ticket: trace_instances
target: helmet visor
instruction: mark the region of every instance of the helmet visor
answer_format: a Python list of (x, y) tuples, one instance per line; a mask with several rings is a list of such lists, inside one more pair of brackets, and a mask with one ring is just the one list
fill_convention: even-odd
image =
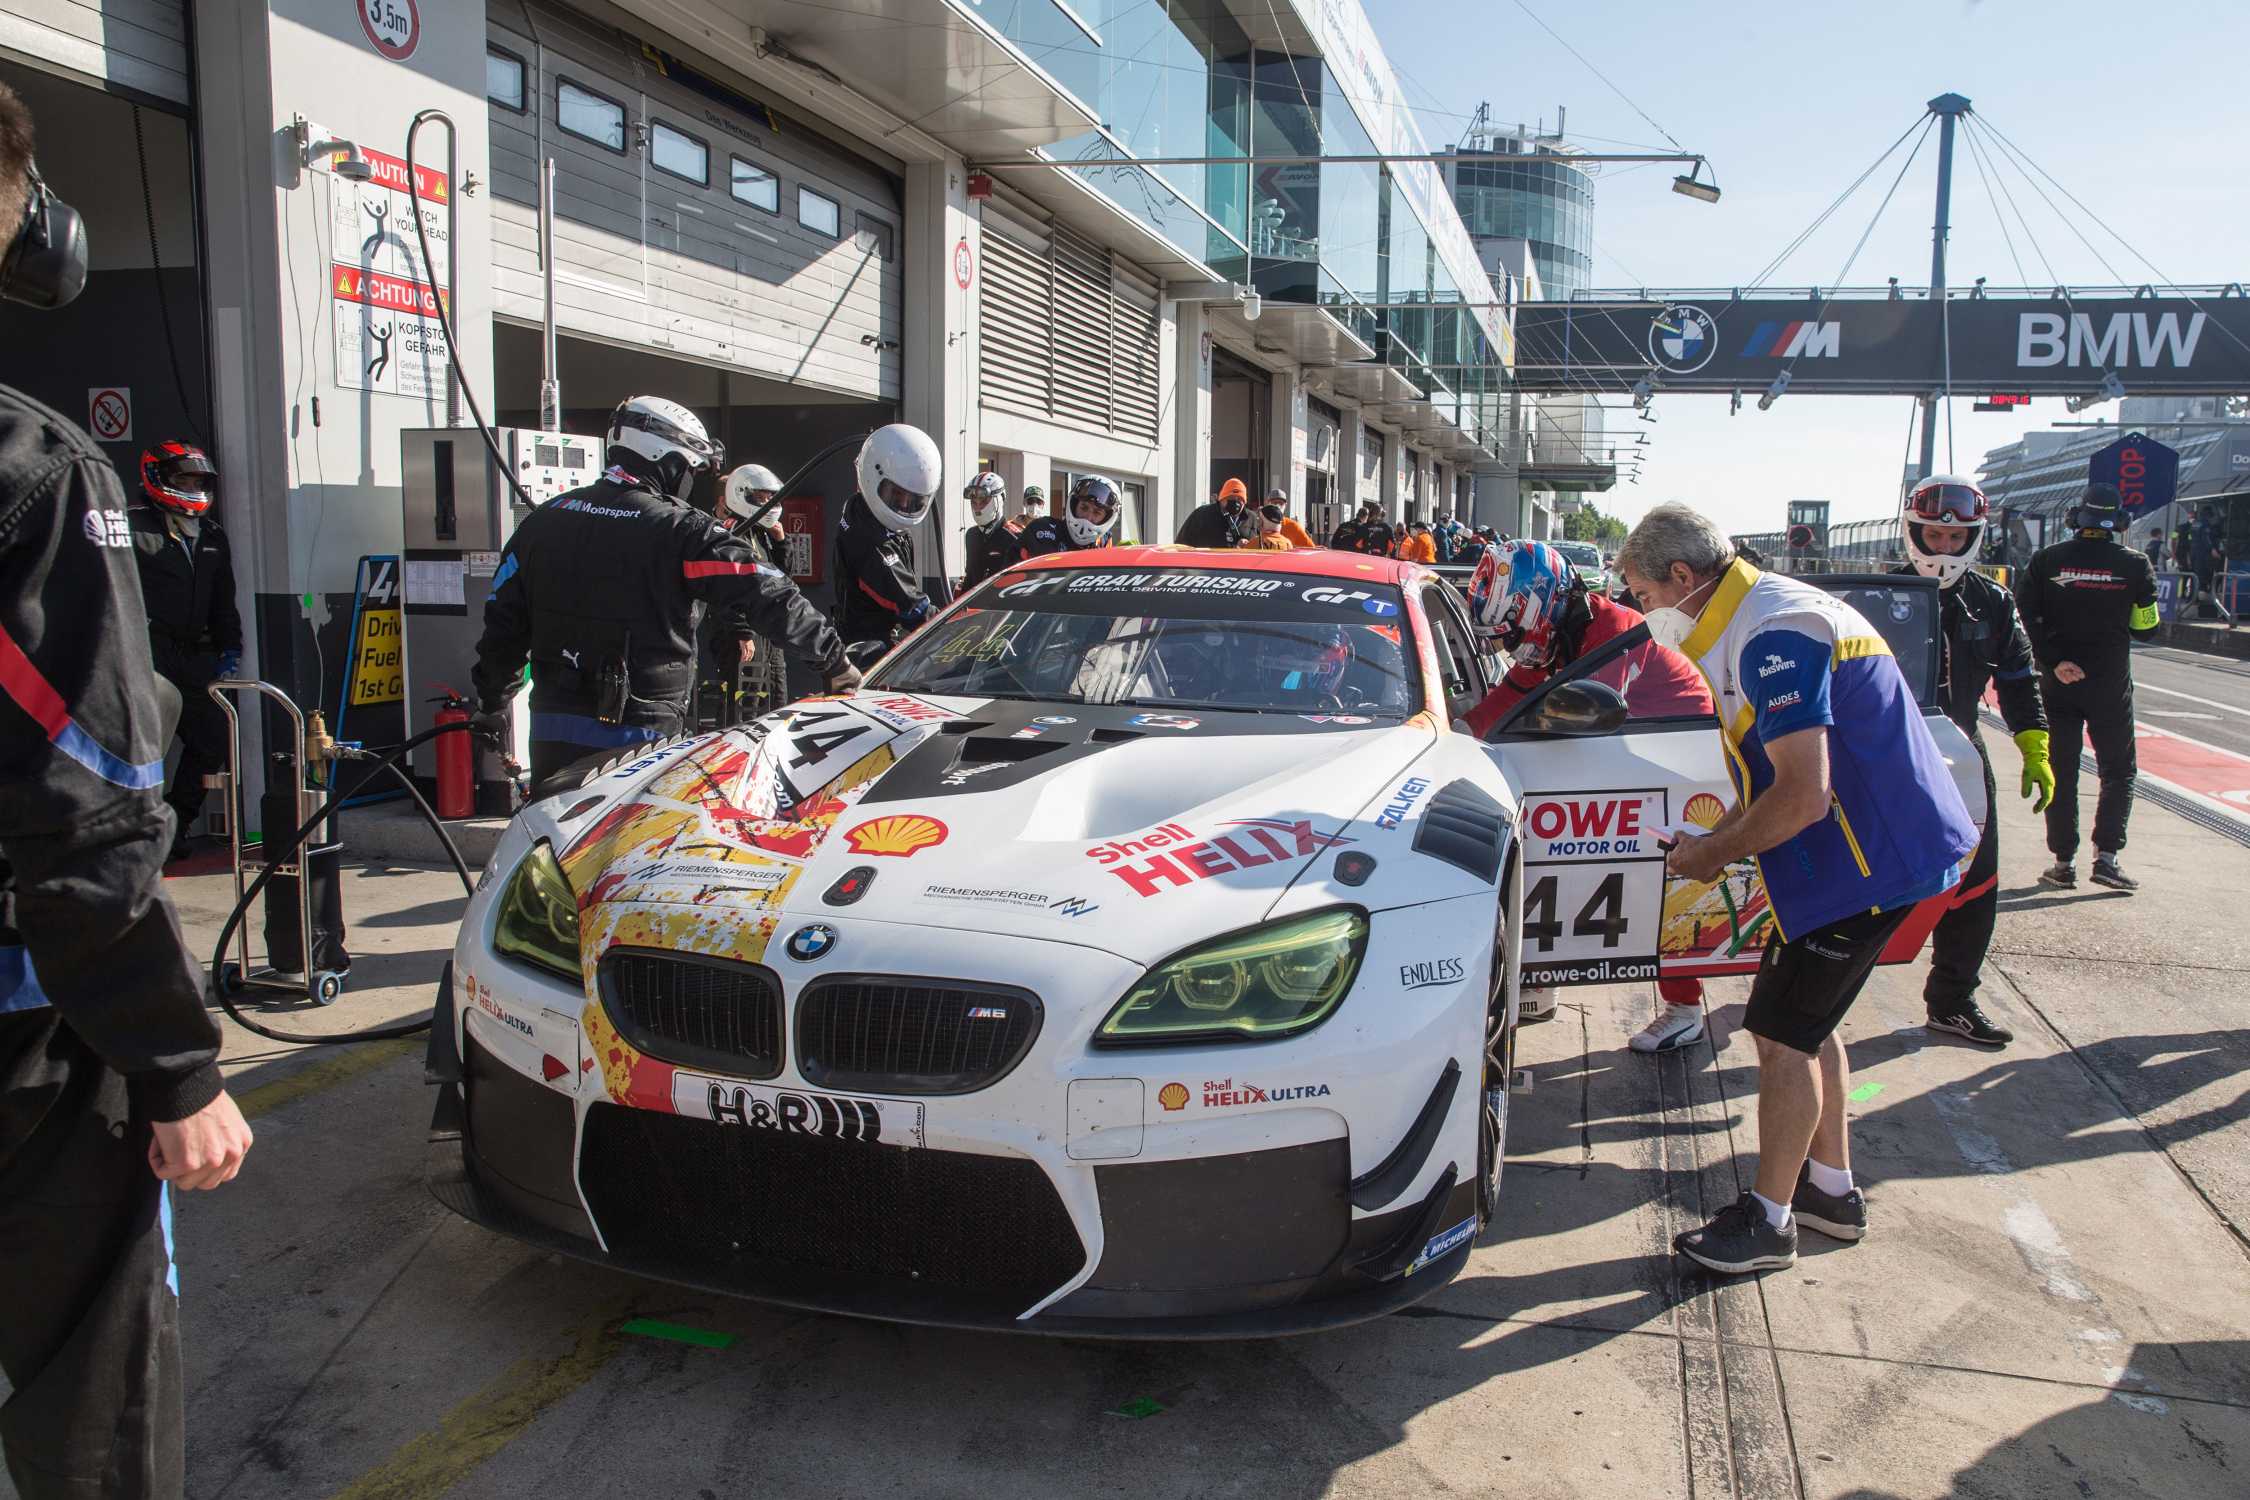
[(216, 492), (216, 476), (207, 470), (176, 465), (169, 465), (159, 471), (161, 481), (167, 489), (177, 494), (197, 499), (208, 500), (214, 497)]
[(885, 506), (898, 516), (910, 522), (920, 520), (928, 505), (929, 495), (908, 490), (886, 477), (880, 482), (879, 497)]
[(1909, 497), (1907, 508), (1910, 515), (1919, 520), (1943, 525), (1971, 525), (1984, 521), (1990, 511), (1987, 497), (1978, 489), (1970, 485), (1943, 484), (1921, 487)]

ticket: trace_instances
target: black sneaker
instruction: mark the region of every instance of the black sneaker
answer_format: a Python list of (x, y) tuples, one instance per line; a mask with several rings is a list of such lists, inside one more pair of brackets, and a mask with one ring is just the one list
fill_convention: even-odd
[(1864, 1237), (1867, 1229), (1867, 1210), (1864, 1195), (1856, 1186), (1844, 1195), (1832, 1195), (1819, 1189), (1810, 1181), (1809, 1164), (1801, 1169), (1791, 1206), (1796, 1221), (1831, 1238), (1854, 1243)]
[(1926, 1021), (1926, 1029), (1956, 1035), (1977, 1044), (1997, 1049), (2005, 1047), (2015, 1039), (2012, 1031), (1993, 1023), (1975, 1003), (1971, 1002), (1944, 1014), (1931, 1011)]
[(1673, 1241), (1675, 1251), (1712, 1270), (1730, 1274), (1789, 1267), (1795, 1264), (1798, 1238), (1794, 1222), (1778, 1230), (1769, 1223), (1762, 1207), (1748, 1190), (1738, 1201), (1721, 1210), (1707, 1226), (1678, 1234)]
[(2077, 882), (2074, 866), (2068, 860), (2058, 860), (2055, 864), (2041, 873), (2038, 880), (2042, 884), (2067, 889), (2076, 888)]
[(2127, 892), (2138, 891), (2140, 883), (2123, 872), (2114, 853), (2099, 853), (2093, 865), (2089, 878), (2096, 884)]

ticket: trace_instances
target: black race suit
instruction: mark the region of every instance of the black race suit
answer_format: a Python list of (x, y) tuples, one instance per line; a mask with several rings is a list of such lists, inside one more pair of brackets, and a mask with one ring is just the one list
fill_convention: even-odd
[[(1946, 913), (1933, 933), (1931, 969), (1925, 984), (1925, 1003), (1930, 1016), (1949, 1016), (1963, 1011), (1973, 998), (1997, 918), (1998, 807), (1995, 771), (1981, 732), (1979, 706), (1987, 684), (1995, 684), (2002, 718), (2010, 735), (2048, 727), (2030, 643), (2009, 590), (1983, 574), (1972, 571), (1941, 592), (1942, 630), (1940, 700), (1946, 714), (1961, 728), (1981, 757), (1988, 811), (1981, 841)], [(1916, 572), (1909, 564), (1891, 570), (1901, 575)]]
[[(2092, 838), (2098, 852), (2123, 850), (2137, 772), (2129, 641), (2154, 637), (2157, 631), (2155, 577), (2147, 558), (2105, 536), (2079, 536), (2038, 551), (2019, 579), (2019, 607), (2041, 670), (2040, 688), (2051, 724), (2056, 793), (2046, 813), (2049, 848), (2059, 861), (2071, 862), (2079, 846), (2078, 795), (2082, 743), (2091, 736), (2100, 785)], [(2054, 670), (2062, 662), (2074, 662), (2086, 675), (2079, 683), (2063, 684)]]
[(228, 539), (214, 516), (179, 516), (144, 500), (128, 509), (141, 590), (148, 616), (151, 653), (156, 670), (181, 694), (178, 735), (182, 748), (166, 798), (173, 809), (180, 834), (187, 832), (205, 800), (204, 775), (223, 769), (227, 758), (227, 720), (206, 690), (223, 655), (241, 652), (243, 637)]
[(174, 826), (161, 792), (173, 692), (153, 671), (129, 523), (115, 469), (65, 418), (0, 386), (0, 1283), (13, 1293), (0, 1323), (0, 1366), (14, 1390), (0, 1411), (0, 1444), (23, 1497), (179, 1495), (183, 1452), (176, 1274), (171, 1259), (169, 1200), (149, 1168), (150, 1123), (183, 1120), (219, 1095), (218, 1034), (204, 1009), (203, 983), (160, 882)]
[(839, 624), (846, 644), (891, 640), (893, 629), (917, 627), (933, 610), (913, 566), (910, 543), (906, 533), (889, 529), (877, 518), (862, 496), (855, 493), (846, 506), (834, 545)]
[(1016, 562), (1024, 555), (1019, 533), (997, 522), (992, 527), (972, 526), (966, 533), (965, 541), (967, 564), (962, 583), (964, 592)]
[[(535, 786), (574, 761), (674, 735), (686, 726), (695, 667), (698, 603), (718, 611), (734, 608), (761, 637), (780, 643), (790, 659), (826, 674), (842, 660), (838, 637), (791, 583), (744, 538), (721, 531), (710, 517), (611, 471), (603, 479), (550, 501), (523, 518), (512, 535), (487, 600), (473, 678), (481, 704), (495, 707), (515, 692), (527, 659), (531, 666), (531, 767)], [(621, 670), (626, 691), (621, 697), (603, 686)]]
[(1025, 527), (1019, 538), (1022, 556), (1027, 558), (1075, 550), (1088, 550), (1073, 540), (1064, 520), (1050, 516), (1038, 518)]

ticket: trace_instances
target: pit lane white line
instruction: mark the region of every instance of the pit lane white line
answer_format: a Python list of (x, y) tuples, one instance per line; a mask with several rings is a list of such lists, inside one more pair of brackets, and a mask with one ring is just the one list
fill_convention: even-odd
[(2250, 709), (2213, 700), (2192, 694), (2146, 682), (2136, 681), (2134, 685), (2136, 691), (2150, 691), (2182, 699), (2242, 717), (2250, 717)]

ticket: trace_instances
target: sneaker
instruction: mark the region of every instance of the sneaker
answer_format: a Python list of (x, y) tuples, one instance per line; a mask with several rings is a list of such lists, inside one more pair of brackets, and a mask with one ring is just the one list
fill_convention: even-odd
[(1526, 988), (1519, 994), (1518, 1023), (1529, 1024), (1553, 1020), (1558, 1008), (1557, 990), (1551, 988)]
[(1663, 1053), (1688, 1047), (1701, 1040), (1706, 1032), (1701, 1006), (1672, 1005), (1668, 1003), (1660, 1006), (1657, 1014), (1643, 1029), (1632, 1036), (1629, 1043), (1631, 1050), (1644, 1053)]
[(1795, 1264), (1798, 1238), (1794, 1222), (1780, 1229), (1772, 1227), (1752, 1193), (1746, 1190), (1738, 1201), (1722, 1209), (1706, 1226), (1678, 1234), (1673, 1241), (1674, 1250), (1709, 1269), (1728, 1274), (1789, 1267)]
[(1836, 1240), (1856, 1242), (1863, 1238), (1867, 1229), (1866, 1199), (1856, 1185), (1845, 1195), (1832, 1195), (1819, 1189), (1810, 1181), (1809, 1165), (1801, 1169), (1791, 1203), (1794, 1218), (1799, 1223)]
[(2054, 865), (2041, 873), (2039, 880), (2041, 884), (2067, 889), (2076, 888), (2077, 880), (2074, 867), (2069, 861), (2058, 860)]
[(2006, 1046), (2015, 1039), (2011, 1031), (1992, 1022), (1975, 1003), (1970, 1002), (1943, 1014), (1933, 1011), (1927, 1016), (1926, 1029), (1956, 1035), (1977, 1044), (1998, 1049)]
[(2090, 874), (2090, 879), (2096, 884), (2127, 892), (2138, 891), (2140, 883), (2123, 872), (2114, 853), (2103, 852), (2097, 855)]

